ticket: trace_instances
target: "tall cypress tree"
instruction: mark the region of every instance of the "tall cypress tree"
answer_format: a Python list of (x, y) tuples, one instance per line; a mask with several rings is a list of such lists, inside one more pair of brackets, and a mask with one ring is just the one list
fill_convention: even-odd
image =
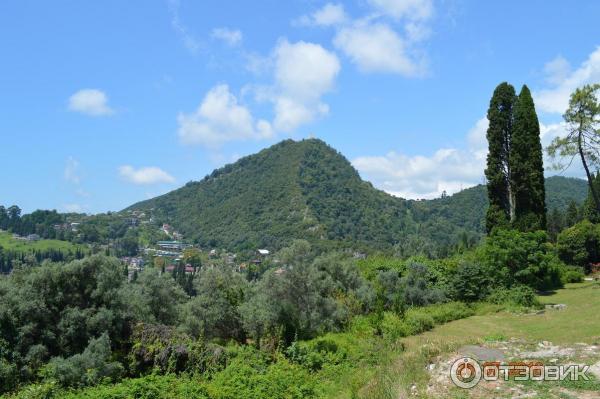
[(513, 222), (514, 226), (523, 231), (529, 231), (541, 229), (546, 229), (545, 187), (544, 179), (543, 152), (540, 137), (539, 123), (531, 94), (528, 87), (524, 85), (515, 103), (513, 111), (513, 121), (509, 161), (511, 174), (509, 183), (514, 197), (515, 212)]
[(504, 82), (497, 86), (491, 99), (487, 115), (489, 122), (487, 133), (487, 138), (489, 145), (489, 150), (487, 158), (487, 166), (485, 171), (489, 202), (489, 206), (486, 217), (486, 228), (489, 234), (494, 227), (508, 227), (510, 221), (514, 216), (514, 199), (510, 186), (511, 166), (509, 162), (512, 130), (512, 116), (515, 99), (515, 91), (512, 85)]

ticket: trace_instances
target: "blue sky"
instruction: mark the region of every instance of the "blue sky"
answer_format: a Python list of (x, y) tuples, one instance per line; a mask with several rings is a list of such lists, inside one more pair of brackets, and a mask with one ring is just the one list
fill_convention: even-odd
[[(532, 89), (542, 124), (542, 139), (545, 144), (565, 128), (560, 122), (570, 91), (583, 84), (600, 81), (600, 1), (556, 1), (364, 0), (332, 2), (306, 0), (274, 1), (54, 1), (4, 1), (0, 6), (0, 135), (1, 205), (19, 204), (27, 213), (37, 208), (94, 212), (113, 211), (203, 177), (215, 168), (287, 138), (319, 137), (343, 153), (366, 179), (390, 193), (411, 198), (431, 198), (482, 182), (485, 153), (485, 113), (494, 86), (508, 80), (519, 90), (524, 82)], [(567, 174), (581, 175), (577, 166)]]

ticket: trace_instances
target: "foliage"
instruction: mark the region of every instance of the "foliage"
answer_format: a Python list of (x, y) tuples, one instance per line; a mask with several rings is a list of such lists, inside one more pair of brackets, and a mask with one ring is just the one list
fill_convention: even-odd
[(559, 233), (557, 241), (557, 248), (559, 257), (567, 264), (579, 266), (588, 269), (590, 264), (600, 262), (600, 224), (594, 224), (585, 220)]
[(457, 268), (452, 280), (451, 291), (451, 297), (456, 300), (467, 302), (472, 302), (481, 300), (486, 297), (493, 282), (488, 274), (488, 271), (479, 264), (466, 260), (461, 262)]
[(585, 170), (593, 202), (597, 211), (600, 212), (600, 194), (596, 190), (593, 183), (593, 175), (590, 171), (591, 167), (600, 168), (600, 132), (598, 128), (600, 124), (600, 106), (596, 94), (600, 88), (600, 83), (577, 88), (571, 95), (569, 101), (569, 106), (563, 117), (567, 125), (567, 134), (563, 137), (556, 137), (547, 149), (548, 154), (553, 158), (560, 160), (554, 167), (560, 169), (566, 168), (560, 161), (568, 158), (567, 168), (574, 159), (578, 155)]
[(195, 282), (195, 290), (197, 295), (185, 304), (183, 311), (183, 319), (182, 328), (194, 337), (204, 337), (208, 339), (220, 338), (224, 340), (235, 339), (242, 343), (246, 340), (238, 308), (245, 300), (247, 288), (247, 282), (241, 275), (230, 270), (218, 269), (208, 269), (201, 272)]
[(560, 286), (560, 272), (561, 262), (553, 252), (546, 233), (542, 231), (532, 232), (519, 232), (515, 230), (498, 230), (491, 235), (477, 251), (477, 258), (486, 269), (491, 279), (498, 285), (509, 287), (516, 285), (526, 285), (536, 289), (552, 289)]
[(511, 191), (514, 196), (514, 204), (515, 212), (513, 225), (522, 231), (546, 230), (545, 184), (544, 179), (543, 152), (540, 137), (540, 128), (533, 100), (528, 87), (524, 85), (514, 105), (512, 133), (510, 139), (510, 166)]
[(110, 341), (107, 334), (103, 333), (99, 338), (90, 340), (89, 344), (81, 354), (77, 354), (65, 359), (60, 357), (53, 358), (41, 373), (46, 379), (55, 380), (61, 385), (67, 387), (81, 387), (95, 385), (104, 380), (115, 381), (120, 377), (123, 371), (122, 365), (118, 362), (110, 361), (111, 355), (111, 350)]
[(504, 82), (497, 86), (490, 101), (487, 117), (489, 122), (487, 137), (489, 148), (485, 173), (487, 181), (488, 196), (490, 205), (486, 215), (486, 228), (489, 233), (496, 227), (506, 227), (512, 219), (514, 211), (514, 204), (510, 188), (511, 178), (510, 146), (513, 123), (513, 108), (515, 100), (515, 91), (512, 85)]
[(487, 299), (489, 302), (501, 305), (523, 307), (534, 307), (539, 305), (535, 291), (530, 287), (522, 285), (517, 285), (510, 288), (499, 288), (495, 290), (489, 295)]
[(561, 280), (563, 284), (572, 283), (578, 283), (583, 281), (585, 276), (582, 268), (575, 266), (565, 266), (561, 271)]

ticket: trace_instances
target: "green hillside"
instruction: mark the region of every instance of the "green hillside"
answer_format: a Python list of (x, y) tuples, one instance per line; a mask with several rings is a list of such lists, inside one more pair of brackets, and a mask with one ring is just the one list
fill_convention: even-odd
[[(346, 158), (319, 139), (297, 141), (287, 140), (216, 170), (199, 182), (190, 182), (183, 187), (159, 197), (135, 204), (126, 210), (150, 210), (158, 222), (170, 223), (187, 237), (205, 246), (230, 248), (239, 250), (260, 247), (280, 247), (294, 238), (303, 238), (322, 245), (364, 246), (382, 248), (395, 248), (396, 252), (407, 254), (434, 252), (462, 241), (477, 241), (484, 229), (483, 220), (487, 203), (485, 186), (478, 186), (464, 190), (452, 196), (428, 201), (413, 201), (394, 197), (374, 188), (370, 183), (364, 182)], [(565, 208), (572, 198), (581, 203), (587, 194), (583, 180), (554, 177), (547, 180), (549, 207)]]

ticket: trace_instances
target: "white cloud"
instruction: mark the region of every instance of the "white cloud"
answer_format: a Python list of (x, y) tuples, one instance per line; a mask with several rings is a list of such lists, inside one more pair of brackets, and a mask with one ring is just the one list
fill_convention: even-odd
[(332, 26), (341, 24), (347, 21), (348, 18), (345, 12), (342, 4), (327, 3), (324, 7), (316, 11), (310, 15), (304, 15), (294, 22), (295, 25), (304, 26)]
[(439, 197), (444, 190), (449, 194), (482, 182), (485, 160), (474, 157), (472, 153), (451, 148), (446, 148), (437, 151), (430, 157), (420, 155), (412, 156), (391, 152), (383, 156), (362, 157), (356, 158), (352, 162), (362, 176), (371, 181), (377, 186), (391, 194), (405, 198), (432, 198)]
[[(416, 44), (428, 38), (431, 34), (431, 30), (427, 23), (433, 14), (434, 8), (431, 0), (368, 0), (368, 4), (376, 11), (354, 20), (348, 16), (341, 4), (328, 3), (310, 15), (306, 15), (293, 22), (295, 25), (314, 26), (333, 26), (336, 32), (333, 41), (334, 46), (343, 53), (364, 72), (374, 72), (395, 73), (408, 77), (422, 76), (427, 72), (427, 66), (421, 49), (416, 48)], [(402, 23), (403, 33), (396, 28), (398, 23)]]
[(321, 101), (321, 97), (326, 93), (332, 90), (336, 78), (340, 70), (340, 64), (336, 55), (317, 44), (300, 41), (295, 43), (290, 43), (286, 40), (281, 40), (274, 51), (275, 65), (275, 85), (272, 89), (272, 100), (275, 106), (275, 118), (273, 124), (276, 130), (287, 132), (293, 131), (302, 124), (310, 122), (316, 118), (328, 113), (329, 107)]
[(214, 87), (206, 94), (202, 102), (196, 111), (190, 114), (180, 113), (177, 119), (179, 126), (178, 134), (184, 144), (200, 144), (214, 147), (228, 141), (244, 139), (259, 139), (272, 137), (273, 133), (270, 123), (264, 120), (255, 121), (248, 108), (238, 103), (238, 99), (230, 93), (228, 85), (221, 84)]
[(75, 184), (79, 184), (81, 180), (79, 173), (79, 162), (75, 159), (73, 157), (69, 157), (67, 160), (64, 171), (64, 179), (68, 182)]
[(114, 113), (114, 110), (108, 106), (108, 98), (103, 91), (96, 89), (82, 89), (75, 93), (69, 98), (68, 105), (68, 109), (71, 111), (78, 112), (93, 116), (106, 116)]
[(132, 183), (141, 185), (161, 183), (171, 183), (176, 182), (174, 178), (166, 172), (157, 167), (143, 167), (136, 170), (136, 169), (129, 165), (124, 165), (118, 168), (118, 170), (121, 177)]
[(571, 71), (571, 67), (569, 62), (562, 56), (558, 56), (553, 60), (545, 64), (544, 68), (544, 72), (546, 75), (546, 81), (552, 85), (558, 85), (562, 83), (567, 77)]
[(179, 12), (180, 8), (180, 4), (179, 0), (168, 0), (168, 5), (169, 11), (171, 15), (171, 23), (172, 27), (182, 40), (184, 45), (190, 53), (195, 54), (197, 53), (201, 46), (201, 42), (191, 33), (185, 24), (181, 21)]
[(368, 0), (368, 3), (372, 5), (378, 11), (386, 15), (396, 19), (406, 19), (415, 21), (428, 19), (433, 15), (434, 9), (432, 0)]
[(228, 28), (216, 28), (212, 30), (211, 36), (216, 39), (222, 40), (223, 41), (230, 46), (236, 46), (241, 44), (243, 36), (241, 30), (232, 30)]
[[(356, 21), (353, 25), (342, 28), (338, 31), (334, 39), (334, 45), (348, 56), (363, 72), (380, 72), (397, 73), (408, 77), (421, 76), (427, 71), (425, 61), (409, 54), (409, 43), (404, 39), (388, 25), (383, 23), (375, 23), (364, 21)], [(413, 35), (422, 34), (415, 31)]]
[(63, 210), (68, 213), (83, 213), (83, 209), (84, 209), (82, 205), (74, 203), (70, 203), (72, 204), (67, 204), (63, 205)]
[[(477, 121), (467, 134), (466, 138), (467, 144), (466, 149), (448, 148), (439, 149), (429, 156), (419, 155), (410, 156), (392, 151), (383, 156), (364, 156), (356, 158), (351, 162), (360, 173), (362, 177), (372, 182), (377, 187), (393, 195), (405, 198), (414, 199), (424, 198), (429, 199), (439, 197), (443, 191), (452, 194), (469, 187), (485, 183), (484, 176), (488, 147), (486, 136), (488, 125), (487, 117), (483, 117)], [(564, 135), (566, 127), (564, 123), (546, 124), (540, 122), (540, 136), (542, 145), (544, 149), (555, 137)], [(583, 177), (581, 168), (577, 163), (569, 170), (568, 175), (578, 177)], [(551, 160), (545, 155), (544, 160), (545, 171), (547, 175), (553, 173)]]
[(430, 156), (401, 154), (393, 151), (383, 156), (365, 156), (354, 159), (352, 163), (365, 179), (372, 181), (374, 185), (389, 193), (400, 197), (414, 199), (425, 198), (429, 199), (439, 197), (443, 191), (451, 194), (472, 186), (483, 183), (487, 151), (486, 133), (488, 122), (485, 117), (476, 122), (473, 128), (467, 133), (467, 141), (468, 145), (466, 149), (444, 148), (437, 150)]
[(582, 64), (579, 68), (570, 72), (569, 63), (560, 57), (548, 63), (545, 68), (549, 79), (554, 87), (547, 89), (540, 90), (534, 93), (535, 102), (538, 109), (550, 113), (564, 113), (568, 106), (570, 94), (577, 88), (586, 84), (592, 83), (596, 83), (600, 81), (600, 47), (597, 47)]

